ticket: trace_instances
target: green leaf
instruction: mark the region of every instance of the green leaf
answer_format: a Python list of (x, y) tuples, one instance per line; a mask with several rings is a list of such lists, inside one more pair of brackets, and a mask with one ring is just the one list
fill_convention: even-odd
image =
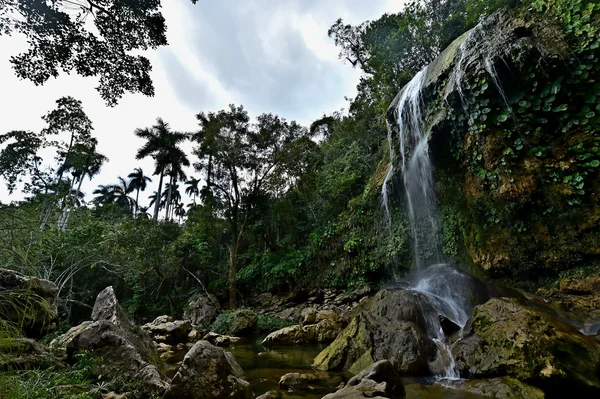
[(596, 167), (600, 166), (600, 160), (594, 160), (589, 163), (591, 167)]
[(567, 110), (568, 109), (568, 105), (566, 104), (561, 104), (553, 109), (553, 112), (563, 112)]

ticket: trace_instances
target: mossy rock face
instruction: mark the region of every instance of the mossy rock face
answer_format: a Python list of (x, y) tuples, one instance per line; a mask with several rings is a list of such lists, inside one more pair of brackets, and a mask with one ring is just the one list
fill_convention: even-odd
[[(484, 271), (487, 276), (533, 281), (570, 269), (600, 263), (600, 107), (600, 24), (600, 8), (596, 6), (591, 16), (585, 16), (584, 7), (573, 7), (570, 2), (545, 2), (548, 6), (544, 12), (538, 12), (526, 2), (510, 12), (500, 11), (483, 20), (477, 27), (458, 38), (428, 66), (421, 91), (424, 129), (430, 131), (430, 152), (435, 171), (437, 197), (442, 209), (441, 227), (446, 253), (453, 262), (471, 266), (471, 271)], [(399, 135), (397, 123), (398, 101), (403, 93), (403, 88), (388, 109), (387, 119), (394, 130), (392, 137)], [(393, 164), (397, 174), (403, 169)], [(596, 32), (587, 37), (582, 31)], [(403, 157), (397, 156), (394, 162), (399, 163)]]
[(588, 395), (600, 395), (600, 343), (592, 337), (586, 336), (569, 326), (550, 318), (544, 314), (519, 304), (515, 299), (495, 298), (475, 308), (474, 314), (463, 338), (454, 344), (452, 351), (462, 376), (472, 378), (487, 378), (507, 375), (537, 386), (550, 393), (565, 391)]
[(436, 346), (424, 333), (423, 309), (429, 305), (423, 296), (413, 291), (385, 289), (377, 293), (351, 321), (347, 328), (340, 333), (333, 343), (318, 355), (314, 361), (314, 367), (321, 370), (339, 370), (344, 369), (356, 374), (377, 361), (384, 360), (390, 360), (399, 374), (421, 376), (430, 374), (429, 363), (435, 356)]

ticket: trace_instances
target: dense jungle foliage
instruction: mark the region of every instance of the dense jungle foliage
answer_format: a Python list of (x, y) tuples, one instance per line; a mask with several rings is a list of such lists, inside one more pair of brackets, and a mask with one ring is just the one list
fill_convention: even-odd
[[(138, 159), (150, 157), (156, 162), (151, 179), (143, 170), (123, 171), (116, 184), (98, 187), (90, 198), (80, 191), (83, 179), (93, 179), (107, 159), (97, 152), (92, 121), (86, 116), (82, 102), (70, 97), (58, 99), (56, 108), (43, 117), (47, 125), (41, 132), (13, 131), (1, 135), (0, 172), (11, 192), (22, 187), (28, 199), (0, 206), (0, 266), (55, 281), (60, 289), (62, 319), (71, 322), (85, 318), (98, 291), (112, 284), (133, 320), (146, 321), (160, 314), (180, 315), (194, 295), (213, 293), (234, 308), (249, 295), (265, 291), (278, 292), (330, 286), (350, 288), (383, 283), (410, 270), (408, 228), (400, 201), (393, 209), (393, 226), (386, 225), (380, 205), (381, 184), (389, 166), (386, 119), (387, 106), (411, 77), (483, 17), (503, 7), (555, 14), (575, 35), (587, 37), (575, 51), (581, 55), (580, 73), (597, 73), (597, 58), (587, 58), (589, 49), (597, 49), (597, 34), (589, 20), (599, 6), (590, 0), (540, 0), (520, 2), (516, 0), (426, 0), (409, 2), (404, 10), (354, 27), (339, 19), (328, 32), (340, 50), (340, 59), (363, 71), (356, 97), (350, 100), (348, 114), (323, 115), (308, 128), (267, 113), (252, 119), (241, 105), (214, 113), (199, 112), (197, 132), (174, 132), (160, 117), (154, 126), (138, 128), (134, 133), (147, 142), (138, 152)], [(559, 72), (556, 84), (511, 100), (511, 104), (523, 118), (539, 118), (538, 111), (555, 112), (562, 127), (579, 123), (583, 140), (567, 147), (583, 160), (567, 172), (558, 165), (548, 164), (546, 178), (566, 180), (570, 204), (585, 202), (588, 173), (598, 166), (598, 109), (595, 97), (575, 114), (564, 113), (568, 92), (559, 90), (561, 85), (581, 83), (582, 74), (575, 74), (566, 81)], [(471, 165), (483, 178), (483, 188), (495, 187), (516, 161), (524, 145), (501, 124), (511, 122), (504, 112), (487, 120), (498, 124), (512, 144), (497, 162), (504, 162), (500, 173), (478, 163), (480, 153), (475, 151)], [(33, 62), (62, 52), (45, 47), (35, 58), (15, 58), (18, 74), (42, 84), (61, 64), (82, 65), (96, 54), (97, 39), (86, 38), (91, 48), (80, 47), (82, 54), (70, 54), (40, 76), (28, 76)], [(98, 90), (110, 104), (126, 90), (152, 94), (151, 81), (131, 82), (128, 76), (111, 79), (112, 66), (103, 64), (94, 71), (106, 77)], [(464, 230), (463, 215), (455, 208), (445, 214), (445, 239), (448, 254), (455, 256), (467, 237), (474, 237), (479, 233)], [(135, 43), (117, 43), (112, 51), (118, 52), (126, 48), (149, 48), (164, 44), (160, 31), (160, 18), (149, 9), (150, 30)], [(539, 157), (547, 153), (550, 138), (543, 137), (527, 148)], [(127, 69), (120, 72), (145, 77), (149, 66), (140, 60), (140, 71)], [(149, 187), (156, 187), (148, 209), (139, 205)], [(39, 154), (52, 148), (57, 157), (50, 163)], [(181, 202), (183, 189), (194, 200), (189, 205)], [(489, 128), (481, 115), (474, 128)], [(185, 167), (193, 164), (196, 176), (186, 176)], [(490, 223), (498, 223), (503, 215), (489, 215)], [(599, 96), (596, 86), (589, 86), (589, 96)], [(81, 74), (88, 76), (94, 72), (82, 66)], [(6, 7), (0, 2), (0, 24)], [(83, 57), (81, 63), (72, 63), (72, 57)], [(459, 152), (455, 156), (463, 162), (466, 154)], [(193, 153), (185, 153), (183, 147), (193, 147)]]

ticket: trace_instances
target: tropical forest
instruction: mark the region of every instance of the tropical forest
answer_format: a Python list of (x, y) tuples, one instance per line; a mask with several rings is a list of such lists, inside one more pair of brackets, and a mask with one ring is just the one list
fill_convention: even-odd
[(0, 399), (181, 399), (256, 398), (523, 399), (600, 398), (600, 0), (486, 0), (268, 1), (226, 2), (199, 0), (0, 0), (0, 88), (2, 92), (0, 126)]

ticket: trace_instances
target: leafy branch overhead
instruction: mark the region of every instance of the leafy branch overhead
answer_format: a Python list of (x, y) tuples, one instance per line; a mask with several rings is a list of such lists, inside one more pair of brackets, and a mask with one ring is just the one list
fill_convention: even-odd
[(167, 45), (165, 18), (160, 12), (161, 0), (52, 0), (0, 0), (0, 35), (23, 34), (27, 39), (29, 46), (27, 51), (11, 57), (11, 62), (18, 77), (30, 80), (37, 85), (43, 85), (52, 77), (56, 78), (61, 73), (76, 73), (85, 77), (99, 77), (97, 89), (108, 105), (114, 106), (126, 92), (139, 93), (149, 96), (154, 96), (154, 87), (150, 74), (152, 67), (148, 58), (137, 53)]

